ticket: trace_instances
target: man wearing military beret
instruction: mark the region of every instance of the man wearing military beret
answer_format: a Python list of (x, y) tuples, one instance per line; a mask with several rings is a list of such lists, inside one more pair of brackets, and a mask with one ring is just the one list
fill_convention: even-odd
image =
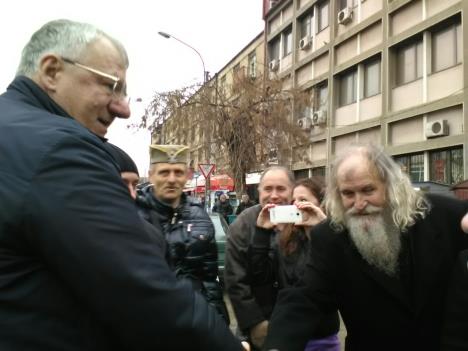
[(217, 255), (217, 250), (214, 227), (208, 215), (200, 204), (184, 194), (183, 189), (188, 177), (187, 161), (189, 147), (182, 145), (150, 145), (150, 162), (149, 179), (152, 185), (143, 189), (137, 199), (137, 203), (144, 218), (155, 226), (161, 226), (168, 245), (170, 264), (178, 277), (189, 279), (196, 290), (200, 291), (210, 304), (214, 306), (229, 325), (229, 319), (226, 307), (223, 300), (222, 290), (218, 280)]

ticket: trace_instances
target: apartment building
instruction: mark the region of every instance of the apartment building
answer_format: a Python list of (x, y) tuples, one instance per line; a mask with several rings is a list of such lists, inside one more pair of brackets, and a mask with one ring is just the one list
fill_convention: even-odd
[(405, 168), (413, 182), (431, 181), (452, 186), (466, 178), (468, 131), (466, 127), (468, 120), (468, 96), (463, 92), (468, 80), (466, 65), (468, 55), (462, 48), (468, 46), (468, 29), (462, 18), (468, 13), (468, 0), (277, 0), (264, 3), (266, 64), (268, 71), (282, 77), (288, 85), (311, 91), (311, 106), (295, 116), (296, 121), (310, 136), (310, 144), (295, 147), (291, 166), (297, 177), (325, 174), (333, 157), (353, 141), (380, 143)]

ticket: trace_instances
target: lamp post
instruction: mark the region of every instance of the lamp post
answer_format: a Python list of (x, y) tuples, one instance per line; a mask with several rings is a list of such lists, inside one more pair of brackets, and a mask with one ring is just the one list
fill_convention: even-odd
[(199, 57), (202, 63), (203, 67), (203, 83), (206, 83), (208, 79), (208, 73), (210, 73), (206, 71), (204, 61), (201, 55), (198, 50), (197, 50), (193, 47), (187, 43), (181, 40), (176, 37), (165, 32), (159, 31), (158, 34), (167, 39), (173, 38), (174, 39), (179, 42), (195, 51)]

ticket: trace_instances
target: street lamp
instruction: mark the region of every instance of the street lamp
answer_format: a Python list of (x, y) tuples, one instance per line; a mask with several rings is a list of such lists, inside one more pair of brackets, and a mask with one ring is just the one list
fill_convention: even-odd
[(195, 51), (200, 58), (201, 61), (203, 66), (203, 83), (206, 83), (208, 79), (208, 73), (210, 73), (206, 71), (204, 61), (200, 53), (193, 47), (187, 43), (165, 32), (159, 31), (158, 34), (167, 39), (173, 38), (174, 39), (186, 46), (190, 48)]

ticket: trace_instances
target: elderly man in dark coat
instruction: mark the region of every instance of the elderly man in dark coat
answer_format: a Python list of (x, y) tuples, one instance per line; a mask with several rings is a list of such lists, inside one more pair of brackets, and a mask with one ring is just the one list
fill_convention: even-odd
[(0, 98), (0, 173), (2, 178), (0, 196), (0, 351), (43, 350), (101, 350), (227, 350), (240, 351), (242, 347), (217, 314), (189, 284), (178, 281), (167, 265), (160, 250), (144, 228), (133, 201), (122, 181), (117, 166), (104, 146), (106, 130), (116, 117), (128, 118), (130, 113), (125, 94), (125, 80), (128, 58), (121, 44), (93, 26), (66, 20), (57, 20), (46, 24), (34, 34), (24, 49), (16, 78)]
[(466, 204), (448, 197), (424, 196), (413, 189), (407, 177), (390, 157), (374, 146), (354, 146), (336, 159), (331, 172), (326, 201), (327, 212), (330, 219), (312, 230), (310, 260), (305, 275), (304, 286), (282, 291), (271, 319), (265, 349), (278, 349), (282, 351), (303, 351), (307, 341), (313, 337), (320, 317), (328, 311), (339, 309), (347, 329), (346, 350), (371, 351), (408, 351), (412, 350), (439, 351), (444, 300), (453, 263), (459, 252), (468, 246), (468, 237), (460, 228), (460, 220), (466, 212)]

